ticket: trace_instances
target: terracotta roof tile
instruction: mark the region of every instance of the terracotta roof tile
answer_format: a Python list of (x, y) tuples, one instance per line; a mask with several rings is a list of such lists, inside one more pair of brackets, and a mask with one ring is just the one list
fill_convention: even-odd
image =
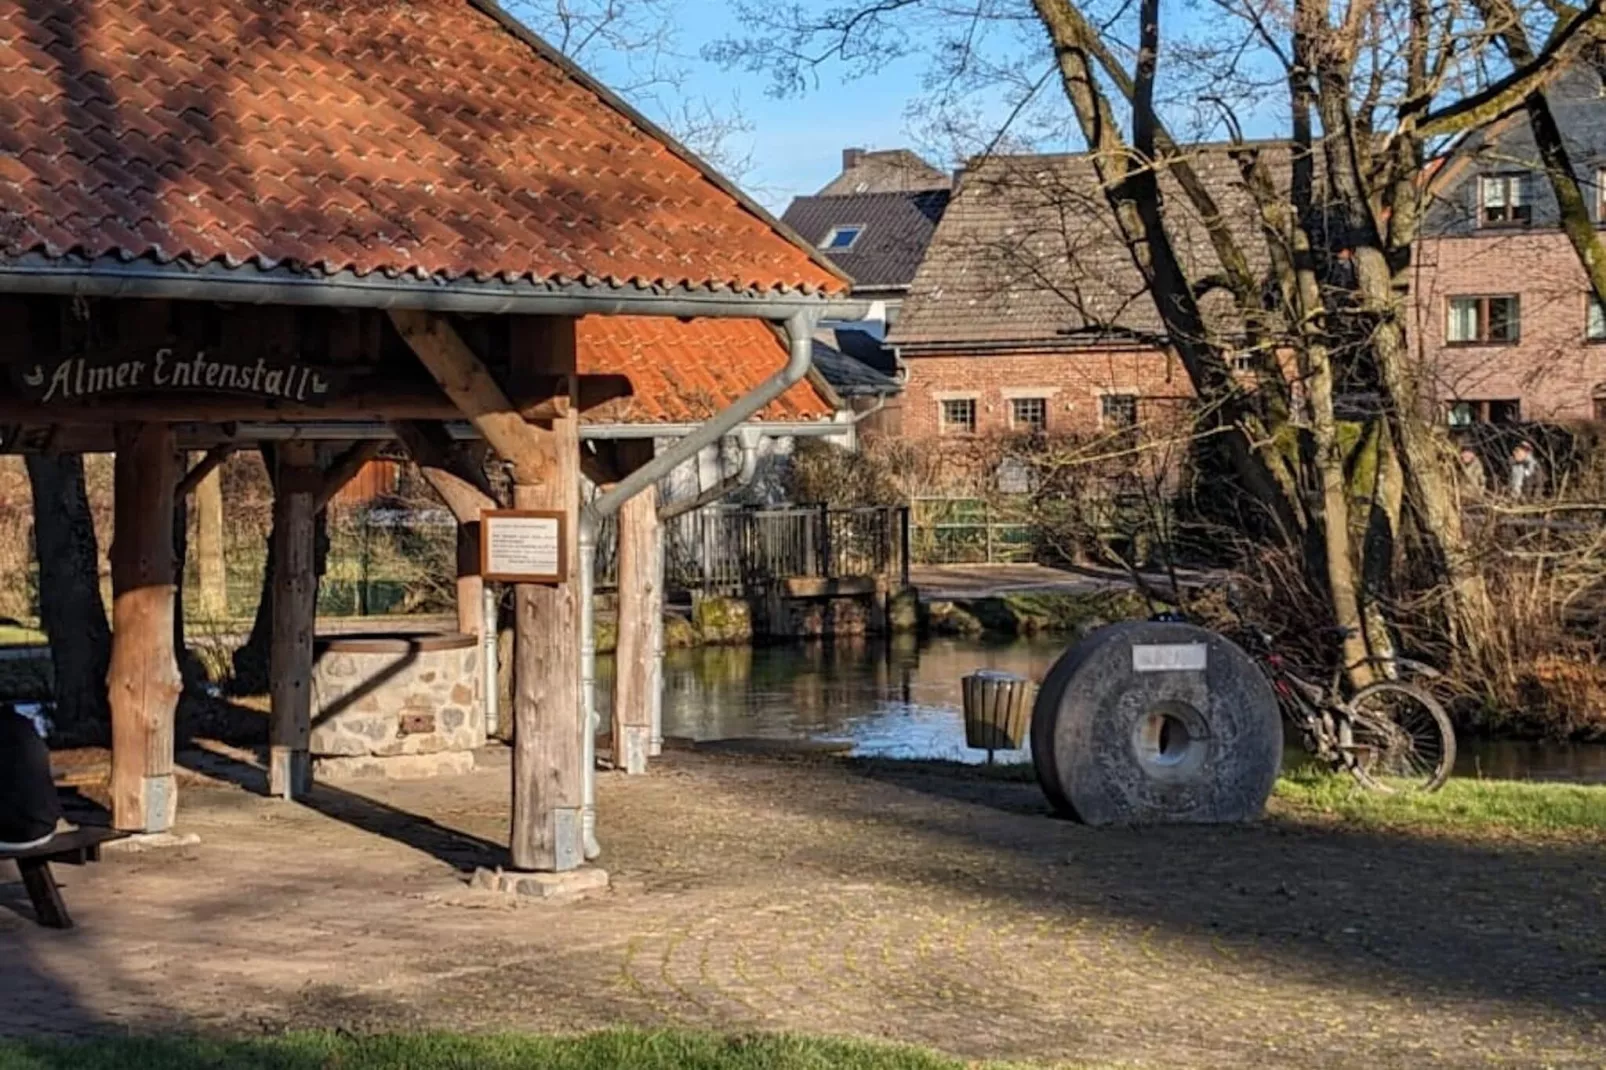
[[(785, 366), (789, 354), (779, 335), (763, 321), (740, 319), (697, 319), (685, 321), (662, 317), (618, 316), (586, 316), (579, 321), (577, 333), (579, 371), (583, 374), (624, 374), (631, 379), (635, 395), (589, 411), (588, 421), (610, 423), (697, 423), (710, 418)], [(835, 407), (808, 379), (792, 387), (758, 414), (761, 421), (796, 422), (830, 419)]]
[(472, 0), (219, 0), (206, 4), (170, 0), (0, 0), (0, 259), (30, 254), (276, 266), (445, 278), (497, 276), (538, 282), (606, 280), (641, 285), (842, 293), (845, 282), (748, 202), (668, 146), (657, 134), (532, 37), (516, 35), (505, 16)]

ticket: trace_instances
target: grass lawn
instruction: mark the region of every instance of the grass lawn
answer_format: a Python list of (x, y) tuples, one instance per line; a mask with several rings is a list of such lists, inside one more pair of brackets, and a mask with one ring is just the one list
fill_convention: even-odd
[(693, 1032), (616, 1030), (574, 1037), (433, 1034), (357, 1037), (327, 1033), (302, 1033), (270, 1038), (227, 1041), (187, 1038), (117, 1039), (83, 1042), (21, 1042), (0, 1040), (0, 1070), (225, 1070), (499, 1070), (823, 1070), (954, 1070), (983, 1066), (1003, 1069), (1006, 1064), (965, 1062), (916, 1049), (782, 1035), (723, 1036)]
[(1349, 778), (1310, 767), (1284, 774), (1275, 788), (1273, 809), (1292, 816), (1324, 815), (1371, 827), (1434, 827), (1501, 830), (1520, 832), (1589, 832), (1606, 834), (1606, 787), (1536, 782), (1452, 778), (1438, 793), (1384, 794), (1365, 790)]

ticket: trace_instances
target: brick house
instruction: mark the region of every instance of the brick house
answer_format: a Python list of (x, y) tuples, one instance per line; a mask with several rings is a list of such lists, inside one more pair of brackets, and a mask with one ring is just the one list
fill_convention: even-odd
[[(1557, 208), (1524, 113), (1517, 112), (1465, 144), (1436, 177), (1416, 262), (1413, 328), (1431, 391), (1452, 426), (1488, 423), (1606, 419), (1606, 324), (1573, 247), (1559, 227)], [(1550, 101), (1598, 225), (1606, 225), (1606, 108), (1599, 71), (1583, 64), (1568, 71), (1550, 87)]]
[[(1076, 433), (1121, 432), (1162, 418), (1192, 397), (1191, 383), (1165, 343), (1162, 324), (1122, 241), (1113, 233), (1090, 159), (1084, 155), (991, 157), (966, 171), (912, 284), (902, 314), (888, 337), (905, 372), (903, 430), (910, 437), (970, 436), (1006, 432)], [(1200, 148), (1194, 164), (1227, 206), (1247, 206), (1233, 163), (1220, 146)], [(1182, 226), (1184, 254), (1209, 256), (1197, 227)], [(1178, 194), (1168, 199), (1168, 212), (1181, 219), (1187, 202)], [(1205, 306), (1221, 321), (1225, 307), (1208, 294)]]

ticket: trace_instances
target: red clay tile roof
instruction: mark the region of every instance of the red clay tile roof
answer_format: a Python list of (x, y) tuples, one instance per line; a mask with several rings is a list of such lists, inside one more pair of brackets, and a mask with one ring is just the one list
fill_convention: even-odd
[[(699, 319), (684, 321), (663, 317), (621, 316), (586, 316), (579, 321), (577, 335), (579, 371), (583, 374), (603, 373), (624, 374), (631, 379), (635, 395), (589, 411), (587, 421), (609, 423), (694, 423), (710, 418), (786, 365), (788, 350), (775, 331), (762, 321), (746, 319)], [(755, 417), (761, 421), (811, 421), (831, 418), (834, 406), (809, 379), (792, 387)]]
[(669, 146), (654, 129), (490, 5), (457, 0), (0, 0), (0, 259), (79, 256), (393, 275), (767, 291), (843, 292), (846, 284), (753, 205)]

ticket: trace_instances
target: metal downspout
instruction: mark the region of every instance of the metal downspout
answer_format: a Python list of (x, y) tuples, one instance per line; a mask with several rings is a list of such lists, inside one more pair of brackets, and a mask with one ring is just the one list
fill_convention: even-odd
[(783, 368), (721, 412), (580, 509), (578, 529), (580, 582), (581, 674), (581, 710), (585, 727), (583, 734), (583, 820), (585, 857), (592, 860), (601, 854), (595, 828), (595, 737), (597, 725), (595, 696), (594, 573), (598, 529), (602, 520), (616, 514), (623, 503), (741, 424), (806, 376), (812, 364), (813, 330), (819, 314), (813, 310), (795, 313), (784, 322), (790, 358)]

